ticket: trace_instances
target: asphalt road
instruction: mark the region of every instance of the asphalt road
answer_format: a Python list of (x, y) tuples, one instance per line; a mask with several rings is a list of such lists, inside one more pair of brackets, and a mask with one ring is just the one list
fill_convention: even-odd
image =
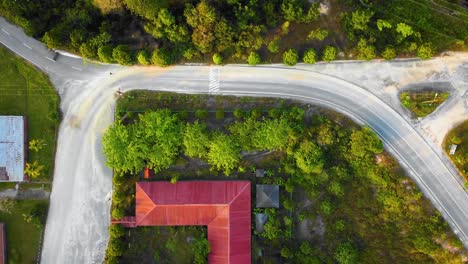
[(274, 66), (254, 67), (230, 66), (219, 67), (199, 66), (179, 66), (162, 69), (155, 67), (121, 67), (88, 63), (84, 65), (80, 58), (59, 56), (56, 62), (46, 58), (51, 54), (42, 44), (24, 35), (21, 30), (8, 24), (0, 18), (0, 42), (50, 75), (52, 81), (61, 95), (61, 108), (63, 112), (63, 121), (60, 127), (53, 185), (41, 263), (101, 263), (108, 238), (107, 228), (110, 216), (111, 171), (105, 167), (101, 149), (101, 135), (111, 122), (116, 90), (150, 89), (190, 93), (207, 93), (233, 95), (268, 96), (298, 99), (313, 104), (319, 104), (344, 113), (360, 123), (369, 125), (384, 141), (386, 149), (395, 155), (424, 193), (438, 209), (465, 245), (468, 246), (468, 196), (459, 182), (459, 176), (444, 164), (438, 155), (407, 121), (380, 99), (358, 86), (333, 77), (304, 70)]

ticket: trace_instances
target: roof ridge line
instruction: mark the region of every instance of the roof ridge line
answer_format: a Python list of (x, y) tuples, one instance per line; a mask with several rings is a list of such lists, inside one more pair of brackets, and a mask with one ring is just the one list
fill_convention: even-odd
[(251, 182), (249, 181), (244, 181), (247, 183), (236, 195), (228, 204), (230, 206), (233, 202), (234, 201), (242, 194), (247, 187), (248, 186), (250, 186)]

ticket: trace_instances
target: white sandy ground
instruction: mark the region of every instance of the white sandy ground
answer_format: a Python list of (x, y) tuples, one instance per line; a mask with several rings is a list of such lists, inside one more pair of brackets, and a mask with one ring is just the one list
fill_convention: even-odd
[[(56, 63), (50, 60), (50, 52), (41, 43), (24, 35), (22, 31), (0, 18), (0, 42), (47, 73), (60, 95), (63, 120), (60, 127), (49, 213), (46, 226), (41, 262), (46, 264), (67, 263), (75, 264), (102, 263), (108, 240), (109, 212), (112, 187), (111, 172), (105, 165), (101, 149), (101, 137), (106, 128), (112, 123), (113, 109), (115, 102), (115, 91), (120, 88), (124, 91), (132, 89), (148, 89), (198, 93), (207, 93), (210, 87), (215, 94), (230, 90), (235, 93), (237, 87), (242, 91), (256, 90), (257, 94), (274, 89), (276, 94), (283, 95), (307, 92), (300, 83), (314, 84), (318, 86), (314, 92), (321, 93), (320, 88), (331, 90), (336, 83), (344, 94), (350, 97), (350, 102), (363, 101), (361, 109), (355, 111), (369, 114), (368, 109), (389, 113), (389, 111), (371, 108), (381, 104), (368, 95), (356, 99), (356, 94), (361, 94), (355, 87), (316, 75), (302, 73), (280, 65), (271, 65), (273, 71), (226, 66), (222, 68), (221, 78), (211, 78), (212, 67), (173, 67), (162, 69), (155, 67), (125, 67), (97, 64), (83, 64), (79, 58), (60, 55)], [(422, 120), (409, 122), (421, 135), (448, 167), (450, 162), (441, 154), (440, 141), (449, 129), (467, 117), (467, 67), (468, 53), (448, 53), (444, 56), (426, 61), (417, 60), (354, 62), (321, 63), (314, 65), (299, 65), (295, 68), (327, 74), (361, 86), (380, 98), (407, 120), (406, 112), (401, 107), (397, 96), (398, 91), (414, 83), (427, 82), (450, 82), (453, 96), (433, 114)], [(433, 194), (432, 201), (455, 199), (456, 203), (439, 202), (436, 206), (439, 210), (446, 209), (457, 219), (462, 219), (468, 212), (463, 204), (456, 202), (466, 200), (465, 194), (442, 165), (433, 166), (425, 161), (417, 160), (405, 154), (406, 168), (414, 165), (423, 176), (424, 181), (413, 175), (420, 186), (426, 186), (426, 194)], [(421, 151), (420, 158), (431, 157), (431, 150), (413, 134), (395, 138), (391, 130), (409, 131), (405, 122), (395, 123), (396, 118), (387, 118), (394, 129), (380, 131), (387, 134), (387, 139), (396, 146), (416, 140), (410, 147)], [(428, 178), (430, 166), (446, 178)], [(343, 91), (344, 87), (353, 88), (353, 92)], [(276, 87), (270, 87), (268, 83), (275, 83)], [(384, 126), (379, 120), (375, 125)], [(468, 230), (460, 227), (456, 230)], [(279, 71), (283, 67), (287, 69)]]

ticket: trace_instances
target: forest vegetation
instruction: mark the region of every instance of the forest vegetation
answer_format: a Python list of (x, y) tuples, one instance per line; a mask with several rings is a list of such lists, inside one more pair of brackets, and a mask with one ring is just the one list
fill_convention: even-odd
[[(126, 65), (135, 63), (165, 66), (181, 62), (196, 61), (216, 63), (239, 62), (255, 65), (259, 62), (281, 62), (284, 57), (286, 65), (301, 61), (311, 63), (316, 62), (310, 58), (312, 48), (320, 60), (331, 61), (337, 58), (368, 60), (379, 57), (390, 60), (398, 56), (417, 56), (425, 60), (446, 49), (461, 50), (467, 49), (468, 25), (468, 12), (460, 1), (430, 0), (415, 1), (411, 0), (377, 1), (366, 0), (324, 1), (290, 0), (164, 0), (154, 1), (132, 0), (78, 0), (18, 1), (0, 0), (0, 15), (25, 29), (26, 33), (43, 41), (49, 48), (64, 49), (80, 54), (85, 58)], [(259, 56), (250, 55), (255, 51)]]

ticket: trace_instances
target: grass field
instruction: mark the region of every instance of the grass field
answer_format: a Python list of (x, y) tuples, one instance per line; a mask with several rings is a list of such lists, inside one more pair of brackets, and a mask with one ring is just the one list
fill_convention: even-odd
[(49, 81), (47, 76), (36, 69), (32, 66), (21, 59), (15, 56), (4, 48), (0, 46), (0, 115), (21, 115), (26, 116), (28, 123), (28, 139), (42, 139), (44, 143), (42, 149), (38, 152), (29, 151), (28, 156), (28, 163), (37, 160), (40, 164), (46, 166), (38, 179), (50, 179), (53, 173), (56, 136), (60, 118), (58, 107), (59, 107), (59, 98), (53, 87)]
[(442, 92), (427, 90), (429, 91), (408, 92), (404, 92), (400, 93), (400, 99), (403, 106), (410, 110), (415, 117), (425, 117), (431, 113), (449, 97), (449, 92)]
[(29, 264), (36, 263), (36, 259), (39, 251), (39, 243), (41, 235), (41, 229), (36, 227), (31, 223), (27, 223), (24, 219), (23, 214), (28, 215), (31, 210), (36, 204), (43, 203), (47, 203), (47, 201), (31, 200), (19, 200), (12, 214), (6, 214), (0, 211), (0, 221), (6, 224), (5, 228), (7, 237), (7, 251), (9, 263), (22, 264)]
[(445, 150), (447, 154), (449, 154), (450, 147), (453, 143), (458, 145), (456, 151), (454, 155), (449, 155), (449, 156), (452, 161), (457, 167), (464, 177), (468, 180), (468, 120), (465, 120), (464, 122), (453, 129), (449, 132), (445, 138), (443, 145)]

